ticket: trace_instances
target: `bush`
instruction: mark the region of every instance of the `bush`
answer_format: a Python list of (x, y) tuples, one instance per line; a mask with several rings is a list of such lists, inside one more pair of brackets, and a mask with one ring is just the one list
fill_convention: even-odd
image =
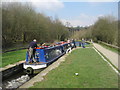
[(38, 39), (36, 40), (40, 43), (47, 42), (53, 42), (55, 40), (62, 40), (66, 39), (69, 35), (68, 36), (68, 31), (67, 29), (61, 22), (58, 18), (52, 19), (50, 17), (43, 15), (45, 14), (35, 12), (35, 11), (32, 7), (32, 6), (27, 3), (28, 4), (23, 4), (15, 2), (3, 2), (2, 5), (3, 5), (2, 8), (2, 35), (3, 47), (9, 47), (11, 44), (11, 46), (15, 43), (22, 41), (23, 43), (30, 42), (34, 39)]

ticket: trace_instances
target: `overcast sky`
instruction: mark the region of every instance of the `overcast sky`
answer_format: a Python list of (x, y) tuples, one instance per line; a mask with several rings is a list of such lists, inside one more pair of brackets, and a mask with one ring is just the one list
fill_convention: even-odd
[(71, 22), (69, 23), (73, 26), (84, 26), (94, 24), (98, 17), (106, 15), (112, 15), (116, 17), (117, 19), (118, 13), (118, 1), (120, 0), (3, 0), (5, 1), (16, 2), (14, 1), (25, 2), (31, 2), (34, 7), (36, 11), (36, 12), (41, 13), (41, 12), (48, 16), (57, 17), (65, 24), (67, 23), (65, 22)]

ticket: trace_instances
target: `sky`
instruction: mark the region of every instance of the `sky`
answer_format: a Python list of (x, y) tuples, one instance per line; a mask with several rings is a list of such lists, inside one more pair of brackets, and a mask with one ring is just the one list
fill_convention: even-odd
[[(91, 25), (95, 23), (97, 21), (98, 17), (110, 15), (115, 16), (117, 19), (118, 17), (118, 0), (43, 0), (45, 1), (41, 0), (18, 0), (15, 1), (23, 2), (31, 2), (33, 6), (36, 11), (36, 12), (40, 13), (44, 13), (46, 16), (50, 16), (51, 17), (56, 18), (56, 17), (60, 19), (63, 24), (66, 25), (66, 22), (69, 22), (71, 26), (86, 26)], [(14, 1), (16, 0), (8, 0), (6, 0), (11, 2)]]

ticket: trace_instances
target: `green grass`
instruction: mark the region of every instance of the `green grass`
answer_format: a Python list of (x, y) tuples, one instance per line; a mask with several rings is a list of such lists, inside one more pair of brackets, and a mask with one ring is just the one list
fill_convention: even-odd
[(0, 68), (2, 65), (2, 53), (0, 53)]
[(103, 52), (102, 54), (97, 48), (93, 47), (96, 49), (97, 49), (97, 51), (109, 62), (120, 74), (120, 70), (113, 64), (112, 63), (104, 54), (103, 56)]
[(86, 47), (93, 47), (93, 45), (94, 44), (90, 43), (86, 45), (84, 46)]
[[(45, 78), (42, 82), (34, 83), (36, 84), (32, 87), (30, 88), (118, 88), (118, 76), (108, 64), (93, 50), (95, 49), (89, 48), (79, 48), (81, 49), (77, 49), (74, 51), (67, 57), (65, 62), (61, 63), (61, 65), (57, 68), (51, 71), (43, 78)], [(79, 73), (79, 75), (77, 76), (75, 76), (75, 73)]]
[(5, 67), (7, 65), (15, 63), (22, 60), (25, 60), (26, 55), (26, 51), (28, 50), (25, 49), (23, 50), (14, 51), (5, 53), (2, 54), (2, 65), (0, 65), (0, 67)]
[(119, 54), (120, 56), (120, 52), (117, 48), (113, 48), (101, 43), (99, 43), (100, 45), (107, 49)]

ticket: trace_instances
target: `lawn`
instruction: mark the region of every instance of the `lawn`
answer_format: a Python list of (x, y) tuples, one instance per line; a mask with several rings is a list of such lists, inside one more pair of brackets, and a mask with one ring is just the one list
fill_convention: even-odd
[(93, 45), (94, 44), (90, 43), (86, 45), (84, 46), (86, 47), (93, 47)]
[(26, 55), (26, 51), (28, 50), (25, 49), (23, 50), (14, 51), (5, 53), (2, 54), (2, 65), (0, 65), (0, 67), (3, 67), (9, 64), (12, 64), (22, 60), (25, 60)]
[(0, 53), (0, 68), (2, 65), (2, 53)]
[[(57, 68), (49, 72), (44, 78), (45, 78), (42, 82), (38, 82), (32, 87), (30, 88), (118, 88), (118, 76), (108, 64), (93, 50), (95, 49), (89, 48), (80, 48), (75, 50), (67, 57), (65, 62), (61, 63), (61, 65)], [(76, 77), (75, 73), (79, 73), (78, 77), (77, 75)]]

